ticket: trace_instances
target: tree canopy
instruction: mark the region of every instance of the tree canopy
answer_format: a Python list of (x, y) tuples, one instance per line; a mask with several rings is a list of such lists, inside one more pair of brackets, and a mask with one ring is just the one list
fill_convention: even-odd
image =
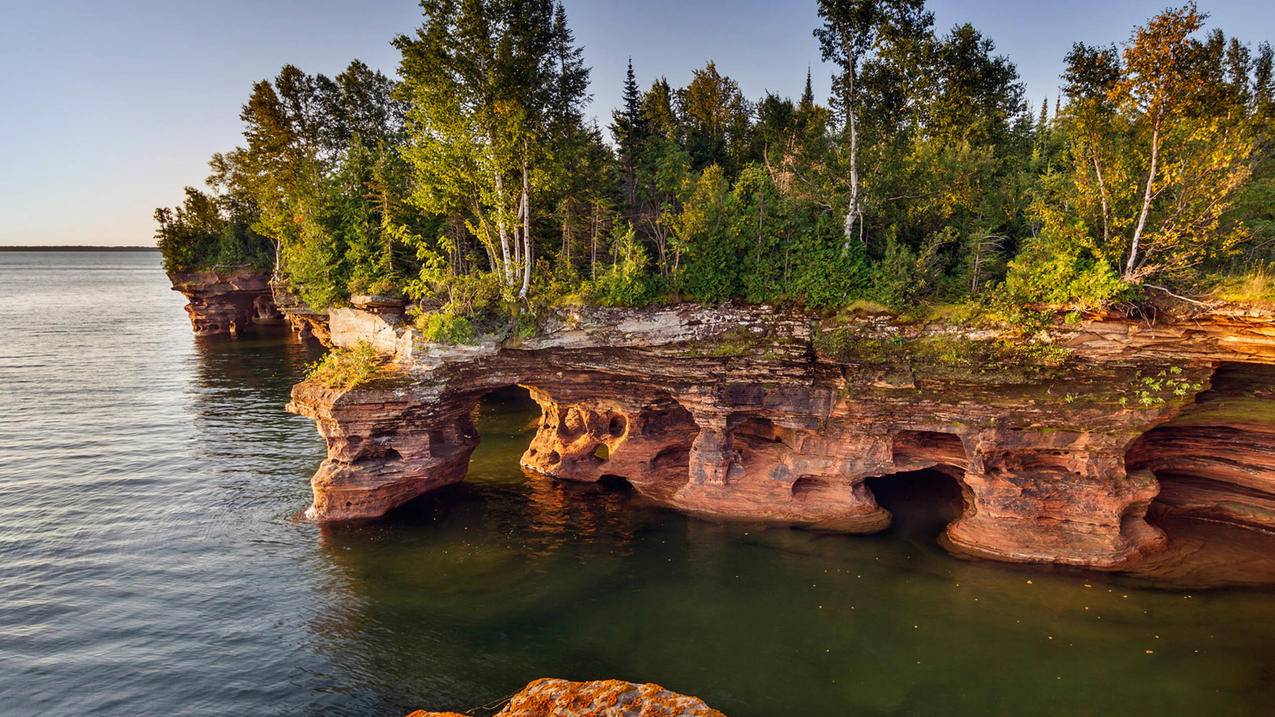
[(172, 272), (244, 263), (266, 268), (310, 306), (321, 310), (364, 292), (407, 297), (438, 337), (525, 329), (543, 309), (574, 303), (633, 305), (687, 300), (791, 303), (828, 311), (865, 299), (901, 309), (925, 303), (970, 301), (1004, 305), (1089, 306), (1136, 299), (1149, 291), (1201, 294), (1247, 272), (1266, 272), (1275, 258), (1275, 90), (1270, 44), (1250, 46), (1211, 28), (1193, 3), (1168, 9), (1139, 26), (1119, 47), (1076, 43), (1063, 59), (1062, 96), (1032, 109), (1015, 67), (990, 38), (968, 23), (939, 29), (922, 0), (815, 0), (821, 24), (812, 31), (835, 74), (826, 103), (814, 96), (807, 67), (804, 93), (796, 100), (770, 93), (750, 99), (726, 69), (708, 58), (681, 88), (630, 63), (606, 131), (585, 117), (591, 75), (561, 3), (550, 0), (421, 0), (421, 27), (393, 40), (402, 60), (393, 79), (356, 60), (337, 76), (312, 75), (290, 65), (252, 87), (240, 114), (244, 128), (241, 146), (213, 156), (207, 190), (188, 189), (181, 207), (157, 210), (159, 245)]

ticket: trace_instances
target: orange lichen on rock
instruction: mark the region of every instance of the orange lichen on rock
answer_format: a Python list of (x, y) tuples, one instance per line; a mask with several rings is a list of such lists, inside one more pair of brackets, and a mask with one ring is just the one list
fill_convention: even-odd
[[(606, 680), (579, 682), (550, 678), (542, 678), (532, 682), (513, 696), (505, 707), (495, 717), (723, 717), (723, 713), (706, 705), (702, 700), (673, 692), (653, 683), (638, 684), (619, 680)], [(453, 712), (438, 712), (416, 711), (407, 717), (464, 717)]]

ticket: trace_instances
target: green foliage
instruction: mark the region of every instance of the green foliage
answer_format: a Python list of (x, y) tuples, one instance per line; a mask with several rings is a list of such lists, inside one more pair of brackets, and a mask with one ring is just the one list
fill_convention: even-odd
[(477, 332), (472, 322), (466, 317), (444, 312), (427, 312), (418, 314), (415, 319), (414, 324), (425, 342), (450, 345), (471, 344), (477, 340)]
[(189, 187), (185, 190), (184, 204), (174, 209), (156, 209), (155, 217), (159, 225), (156, 235), (157, 245), (161, 252), (165, 270), (171, 273), (247, 265), (263, 270), (269, 268), (273, 253), (271, 243), (255, 233), (230, 213), (230, 208), (218, 198)]
[(583, 293), (587, 301), (604, 306), (641, 306), (652, 302), (656, 297), (657, 281), (647, 272), (649, 260), (644, 247), (637, 240), (631, 225), (617, 226), (613, 229), (612, 240), (618, 260), (585, 286)]
[(1136, 374), (1134, 384), (1118, 398), (1121, 406), (1132, 404), (1139, 407), (1157, 407), (1165, 405), (1170, 400), (1182, 400), (1204, 389), (1204, 383), (1182, 377), (1183, 370), (1179, 367), (1173, 366), (1150, 375), (1140, 371)]
[(583, 118), (589, 72), (559, 2), (423, 0), (423, 26), (393, 42), (402, 55), (400, 84), (356, 61), (333, 79), (285, 65), (275, 78), (255, 83), (242, 110), (243, 145), (212, 157), (209, 194), (190, 189), (182, 206), (156, 212), (165, 266), (175, 272), (242, 263), (275, 270), (315, 310), (339, 305), (355, 293), (400, 294), (419, 304), (423, 332), (451, 342), (482, 334), (531, 335), (550, 311), (571, 303), (636, 306), (668, 301), (783, 303), (830, 311), (868, 300), (912, 316), (931, 303), (977, 305), (1024, 328), (1042, 324), (1041, 306), (1092, 307), (1140, 298), (1148, 280), (1246, 301), (1271, 300), (1267, 272), (1275, 257), (1275, 86), (1271, 48), (1194, 35), (1204, 18), (1191, 6), (1165, 11), (1138, 30), (1124, 48), (1075, 45), (1065, 59), (1064, 98), (1031, 113), (1016, 68), (969, 23), (941, 31), (921, 0), (818, 0), (820, 51), (837, 69), (828, 106), (820, 105), (810, 85), (798, 101), (769, 94), (753, 103), (713, 61), (693, 71), (685, 88), (656, 78), (644, 93), (631, 63), (610, 126), (613, 144)]
[(376, 352), (372, 346), (364, 341), (350, 348), (334, 348), (321, 359), (307, 367), (307, 379), (327, 388), (345, 390), (366, 387), (386, 388), (404, 383), (407, 377), (384, 356)]
[(872, 272), (871, 287), (872, 298), (888, 306), (897, 307), (905, 305), (916, 295), (916, 267), (917, 257), (910, 249), (891, 238), (887, 243), (884, 257)]
[(1112, 301), (1134, 299), (1137, 292), (1136, 287), (1124, 282), (1110, 264), (1081, 249), (1078, 241), (1052, 240), (1044, 235), (1040, 239), (1029, 241), (1017, 258), (1010, 262), (1010, 269), (1004, 285), (1002, 298), (1014, 304), (1028, 304), (1067, 305), (1080, 308), (1093, 308)]

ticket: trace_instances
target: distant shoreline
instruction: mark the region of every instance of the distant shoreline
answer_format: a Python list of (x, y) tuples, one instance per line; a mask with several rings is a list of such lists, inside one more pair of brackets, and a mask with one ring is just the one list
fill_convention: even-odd
[(82, 245), (55, 245), (43, 246), (34, 245), (30, 246), (0, 246), (0, 252), (158, 252), (158, 247), (136, 246), (104, 246)]

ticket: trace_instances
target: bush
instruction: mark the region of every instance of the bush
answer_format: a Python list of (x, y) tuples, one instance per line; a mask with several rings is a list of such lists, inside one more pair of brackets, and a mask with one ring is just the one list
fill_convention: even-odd
[(916, 295), (918, 280), (916, 269), (917, 257), (911, 250), (891, 237), (887, 242), (885, 254), (881, 261), (872, 271), (871, 286), (871, 295), (873, 299), (888, 306), (897, 308), (907, 305)]
[(171, 273), (202, 270), (220, 266), (249, 265), (262, 270), (269, 269), (273, 262), (272, 242), (257, 234), (241, 222), (231, 221), (219, 203), (218, 198), (188, 187), (183, 204), (175, 209), (159, 208), (154, 215), (159, 225), (155, 235), (165, 270)]
[(1111, 301), (1132, 299), (1136, 294), (1136, 287), (1124, 282), (1107, 262), (1077, 247), (1074, 242), (1051, 242), (1043, 238), (1028, 242), (1021, 253), (1009, 263), (1009, 269), (1000, 297), (1014, 304), (1042, 303), (1052, 305), (1070, 305), (1082, 308), (1098, 307)]
[(478, 334), (472, 322), (466, 317), (444, 312), (419, 313), (414, 320), (415, 327), (420, 331), (422, 339), (428, 342), (447, 345), (470, 344), (475, 342)]
[(806, 232), (806, 236), (797, 249), (791, 283), (793, 294), (811, 308), (828, 309), (840, 307), (864, 294), (869, 275), (868, 267), (863, 255), (861, 243), (855, 242), (843, 249), (843, 237), (840, 222), (824, 214), (815, 225)]
[(649, 259), (645, 248), (637, 240), (633, 228), (627, 224), (614, 228), (612, 237), (618, 260), (602, 272), (592, 281), (586, 283), (583, 292), (587, 302), (604, 306), (639, 306), (651, 303), (658, 294), (657, 283), (647, 270)]
[(386, 386), (398, 384), (406, 379), (406, 375), (391, 364), (388, 359), (375, 351), (371, 345), (365, 342), (360, 342), (351, 348), (334, 348), (320, 360), (307, 366), (307, 379), (318, 383), (328, 388), (345, 390), (374, 385)]

